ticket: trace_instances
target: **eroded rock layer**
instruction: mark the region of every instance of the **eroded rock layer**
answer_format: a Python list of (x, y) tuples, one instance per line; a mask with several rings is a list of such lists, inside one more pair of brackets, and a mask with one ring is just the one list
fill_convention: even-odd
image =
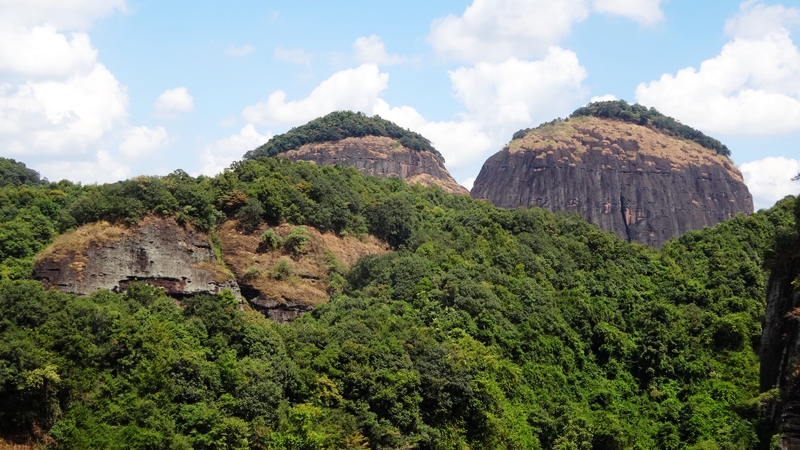
[(753, 210), (752, 198), (739, 172), (729, 159), (692, 142), (674, 138), (649, 128), (619, 121), (589, 117), (579, 117), (541, 127), (514, 141), (485, 162), (470, 194), (475, 198), (488, 199), (497, 206), (510, 208), (538, 206), (552, 211), (565, 210), (574, 212), (629, 241), (659, 247), (667, 240), (691, 230), (713, 225), (741, 213), (750, 214)]
[(381, 254), (389, 251), (388, 245), (368, 236), (363, 239), (336, 236), (332, 233), (322, 234), (310, 227), (295, 227), (285, 224), (271, 229), (278, 239), (283, 240), (294, 228), (303, 229), (309, 240), (301, 252), (292, 254), (281, 245), (272, 248), (259, 237), (269, 228), (265, 225), (251, 233), (244, 232), (236, 221), (228, 221), (219, 229), (219, 236), (223, 245), (222, 257), (239, 282), (243, 295), (251, 306), (276, 322), (286, 323), (295, 319), (319, 304), (327, 302), (337, 286), (332, 286), (331, 279), (350, 268), (359, 258), (371, 254)]
[(420, 183), (425, 186), (438, 185), (446, 192), (458, 194), (468, 194), (468, 190), (456, 182), (448, 172), (440, 158), (430, 152), (412, 150), (400, 145), (398, 141), (388, 137), (365, 136), (367, 137), (348, 138), (337, 141), (312, 143), (304, 145), (298, 149), (279, 154), (293, 161), (306, 161), (321, 165), (332, 165), (337, 164), (356, 167), (362, 174), (386, 178), (400, 177), (410, 184)]
[(34, 277), (50, 287), (69, 293), (87, 295), (102, 289), (118, 292), (125, 291), (132, 281), (141, 281), (164, 288), (167, 294), (176, 297), (201, 294), (216, 294), (227, 288), (238, 295), (239, 289), (235, 279), (217, 260), (213, 250), (205, 237), (194, 231), (180, 226), (172, 219), (148, 217), (139, 225), (132, 227), (121, 227), (102, 222), (83, 226), (74, 232), (59, 236), (53, 244), (36, 258)]

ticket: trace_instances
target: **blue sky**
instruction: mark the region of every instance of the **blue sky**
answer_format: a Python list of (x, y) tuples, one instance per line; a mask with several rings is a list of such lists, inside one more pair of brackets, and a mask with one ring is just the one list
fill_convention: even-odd
[(108, 182), (141, 174), (165, 174), (179, 168), (193, 174), (214, 174), (268, 138), (336, 109), (353, 109), (387, 118), (427, 136), (446, 157), (454, 178), (468, 186), (486, 158), (506, 144), (514, 131), (565, 115), (596, 97), (612, 96), (652, 106), (727, 143), (759, 206), (765, 208), (784, 195), (800, 191), (800, 184), (788, 180), (800, 170), (800, 55), (796, 42), (800, 18), (800, 0), (735, 2), (716, 0), (500, 0), (372, 2), (271, 1), (190, 2), (135, 0), (0, 0), (0, 155), (24, 161), (51, 179), (66, 178), (86, 183)]

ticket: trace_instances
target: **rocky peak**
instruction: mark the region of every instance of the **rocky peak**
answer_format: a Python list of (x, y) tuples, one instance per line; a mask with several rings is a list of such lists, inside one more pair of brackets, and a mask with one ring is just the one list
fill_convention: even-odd
[(578, 213), (605, 230), (614, 232), (628, 241), (659, 247), (667, 240), (691, 230), (713, 225), (741, 213), (750, 214), (753, 210), (752, 198), (740, 173), (726, 156), (703, 146), (695, 141), (671, 135), (662, 130), (621, 120), (584, 115), (550, 123), (533, 130), (526, 130), (499, 152), (488, 159), (478, 175), (471, 193), (474, 198), (486, 198), (497, 206), (510, 208), (538, 206), (553, 211), (564, 210)]
[(444, 159), (425, 137), (376, 116), (370, 117), (363, 114), (346, 111), (339, 111), (314, 120), (305, 125), (295, 128), (284, 134), (276, 136), (260, 147), (246, 154), (245, 159), (267, 156), (282, 156), (294, 161), (306, 161), (321, 165), (337, 164), (356, 167), (362, 174), (386, 178), (399, 177), (411, 184), (419, 183), (425, 186), (438, 185), (446, 192), (458, 194), (469, 194), (466, 189), (455, 181), (444, 166)]

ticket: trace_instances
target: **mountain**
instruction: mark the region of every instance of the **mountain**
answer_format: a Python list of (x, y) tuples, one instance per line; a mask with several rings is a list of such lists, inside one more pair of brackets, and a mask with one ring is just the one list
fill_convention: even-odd
[(355, 167), (363, 174), (385, 178), (398, 176), (410, 184), (420, 183), (424, 186), (438, 185), (447, 193), (468, 194), (467, 190), (455, 181), (444, 166), (444, 159), (426, 138), (377, 116), (369, 117), (361, 113), (339, 111), (314, 120), (305, 125), (295, 128), (284, 134), (276, 136), (260, 147), (245, 154), (245, 160), (265, 156), (282, 156), (294, 161), (306, 161), (321, 165), (332, 165), (337, 164)]
[[(20, 444), (63, 449), (196, 448), (318, 449), (419, 448), (753, 449), (773, 438), (765, 418), (779, 396), (759, 391), (759, 346), (763, 317), (793, 320), (782, 312), (765, 310), (769, 272), (764, 263), (797, 239), (795, 199), (790, 196), (773, 208), (689, 232), (657, 249), (631, 244), (574, 214), (555, 214), (540, 208), (503, 209), (470, 197), (359, 174), (356, 168), (293, 163), (283, 157), (243, 161), (213, 178), (178, 171), (162, 177), (138, 177), (113, 184), (84, 186), (63, 181), (0, 185), (0, 429), (0, 449)], [(48, 258), (73, 279), (31, 279)], [(779, 330), (771, 344), (780, 356), (796, 344)], [(96, 282), (92, 278), (112, 280), (105, 289), (61, 292)], [(244, 302), (223, 285), (237, 279)], [(314, 309), (289, 323), (281, 323), (310, 305)], [(795, 366), (789, 363), (781, 372), (793, 376)]]
[(767, 289), (765, 320), (760, 348), (760, 388), (769, 403), (765, 411), (772, 432), (779, 435), (777, 448), (781, 450), (790, 450), (800, 448), (800, 366), (797, 361), (800, 356), (800, 293), (800, 223), (800, 201), (796, 201), (795, 208), (796, 234), (783, 233), (778, 239), (770, 263), (772, 270)]
[(713, 225), (741, 213), (753, 213), (752, 198), (739, 171), (728, 157), (729, 150), (717, 141), (651, 109), (622, 102), (601, 102), (578, 110), (568, 119), (550, 122), (536, 128), (518, 132), (508, 145), (485, 162), (471, 192), (473, 198), (488, 199), (497, 206), (508, 208), (536, 206), (553, 211), (565, 210), (574, 212), (629, 241), (659, 247), (667, 240), (689, 231)]

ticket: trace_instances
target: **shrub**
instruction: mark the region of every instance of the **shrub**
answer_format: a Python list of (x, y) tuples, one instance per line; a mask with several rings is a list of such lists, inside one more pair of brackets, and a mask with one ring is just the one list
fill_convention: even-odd
[(293, 270), (291, 264), (286, 259), (282, 259), (279, 263), (269, 268), (268, 270), (270, 277), (276, 280), (280, 281), (284, 281), (290, 279), (293, 275)]
[(277, 249), (283, 245), (283, 239), (272, 229), (267, 229), (261, 236), (261, 242), (268, 247), (272, 249)]
[(310, 236), (306, 230), (302, 227), (294, 227), (284, 241), (284, 248), (286, 252), (294, 256), (307, 253), (308, 249), (307, 248), (310, 241)]

